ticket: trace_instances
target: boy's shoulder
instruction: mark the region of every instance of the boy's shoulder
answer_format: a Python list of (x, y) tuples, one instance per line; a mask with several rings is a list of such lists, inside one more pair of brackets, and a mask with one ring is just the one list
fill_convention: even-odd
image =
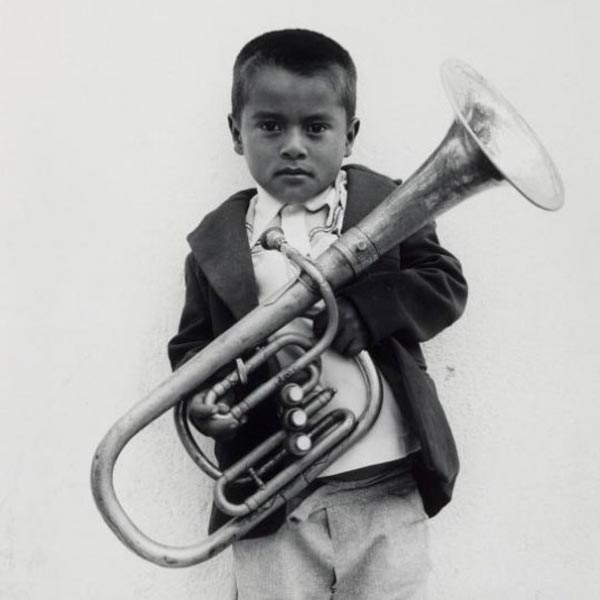
[(195, 229), (191, 231), (187, 237), (188, 242), (193, 249), (201, 239), (214, 238), (226, 239), (230, 234), (232, 229), (244, 228), (246, 214), (250, 200), (256, 192), (256, 188), (250, 188), (237, 192), (228, 198), (214, 209), (205, 215)]
[(347, 202), (344, 222), (351, 224), (357, 224), (382, 202), (402, 182), (362, 165), (350, 164), (343, 166), (347, 174)]
[(354, 174), (360, 177), (376, 180), (389, 185), (389, 186), (394, 187), (402, 183), (402, 179), (393, 178), (372, 169), (364, 165), (356, 163), (349, 163), (342, 167), (349, 175)]

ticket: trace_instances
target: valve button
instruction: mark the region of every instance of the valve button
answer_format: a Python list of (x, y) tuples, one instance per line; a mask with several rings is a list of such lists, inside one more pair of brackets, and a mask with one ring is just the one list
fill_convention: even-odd
[(291, 428), (298, 429), (303, 428), (306, 424), (308, 419), (305, 411), (301, 409), (295, 409), (288, 412), (287, 419), (288, 424)]
[(289, 443), (288, 448), (291, 453), (297, 456), (301, 456), (307, 453), (312, 447), (312, 440), (308, 435), (304, 434), (296, 434), (289, 439)]
[(289, 406), (294, 406), (298, 404), (302, 401), (304, 397), (304, 393), (301, 387), (295, 383), (286, 384), (281, 390), (281, 398), (283, 403)]

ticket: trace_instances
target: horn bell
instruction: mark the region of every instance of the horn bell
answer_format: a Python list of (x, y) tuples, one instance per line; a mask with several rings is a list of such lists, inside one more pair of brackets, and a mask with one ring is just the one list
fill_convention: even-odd
[(504, 96), (470, 66), (460, 60), (448, 59), (441, 65), (441, 75), (444, 88), (457, 117), (473, 140), (501, 174), (509, 182), (526, 198), (540, 208), (553, 211), (559, 209), (564, 204), (564, 189), (559, 173), (548, 153), (531, 128)]

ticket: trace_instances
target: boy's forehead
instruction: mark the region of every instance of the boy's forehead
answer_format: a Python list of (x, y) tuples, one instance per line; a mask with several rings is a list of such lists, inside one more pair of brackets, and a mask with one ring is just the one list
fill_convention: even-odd
[(251, 75), (248, 83), (244, 109), (249, 109), (252, 113), (271, 110), (281, 112), (304, 110), (310, 112), (331, 110), (337, 108), (343, 108), (341, 95), (336, 86), (336, 73), (325, 70), (306, 75), (296, 73), (281, 67), (271, 66), (264, 66)]

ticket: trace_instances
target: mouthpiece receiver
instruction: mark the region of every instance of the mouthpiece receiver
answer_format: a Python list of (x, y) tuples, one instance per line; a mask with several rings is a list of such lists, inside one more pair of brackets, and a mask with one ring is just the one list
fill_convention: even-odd
[(282, 229), (278, 227), (271, 227), (264, 231), (260, 239), (260, 242), (264, 249), (269, 250), (278, 250), (281, 248), (282, 244), (286, 242), (286, 240)]

